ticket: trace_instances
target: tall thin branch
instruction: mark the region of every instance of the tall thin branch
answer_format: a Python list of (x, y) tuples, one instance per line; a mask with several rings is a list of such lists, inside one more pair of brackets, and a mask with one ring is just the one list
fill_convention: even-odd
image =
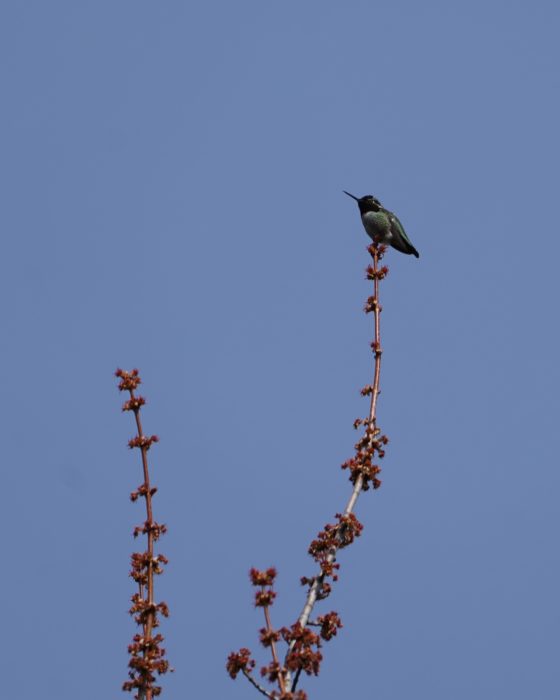
[[(371, 271), (368, 270), (368, 277), (373, 278), (373, 297), (368, 300), (374, 315), (374, 339), (372, 343), (372, 349), (375, 357), (373, 384), (371, 388), (371, 398), (368, 418), (365, 422), (369, 443), (378, 435), (377, 424), (377, 401), (380, 390), (380, 374), (382, 353), (380, 327), (380, 316), (382, 309), (379, 300), (379, 280), (387, 274), (386, 268), (380, 275), (379, 261), (385, 250), (374, 244), (368, 248), (373, 260), (373, 265)], [(305, 603), (298, 620), (299, 624), (303, 627), (307, 626), (313, 610), (324, 584), (325, 574), (322, 572), (317, 575), (309, 588)], [(348, 516), (353, 513), (360, 493), (363, 487), (364, 476), (360, 473), (355, 480), (351, 495), (344, 510), (344, 515)], [(334, 544), (325, 560), (329, 565), (335, 562), (340, 545)], [(295, 690), (299, 674), (292, 680), (288, 673), (287, 683), (291, 691)], [(292, 641), (286, 654), (287, 659), (294, 646), (294, 642)]]
[[(319, 674), (322, 658), (322, 642), (331, 640), (342, 626), (342, 622), (336, 611), (331, 611), (310, 620), (316, 602), (328, 597), (331, 591), (331, 582), (337, 581), (340, 566), (337, 561), (338, 551), (353, 543), (361, 534), (363, 527), (354, 514), (360, 492), (378, 488), (381, 484), (378, 474), (381, 470), (375, 461), (384, 457), (387, 438), (377, 426), (377, 402), (380, 391), (381, 349), (379, 284), (388, 272), (386, 267), (378, 267), (385, 250), (385, 246), (374, 243), (368, 249), (373, 261), (366, 270), (368, 280), (373, 280), (373, 295), (368, 297), (364, 310), (374, 314), (374, 338), (371, 344), (374, 356), (373, 383), (361, 389), (362, 396), (370, 396), (369, 413), (365, 419), (355, 419), (354, 428), (364, 425), (364, 435), (356, 441), (354, 455), (343, 464), (341, 468), (349, 470), (352, 491), (343, 512), (335, 514), (335, 522), (327, 523), (310, 544), (307, 551), (320, 568), (315, 576), (301, 578), (301, 584), (307, 586), (307, 594), (302, 611), (294, 624), (275, 630), (271, 626), (269, 609), (277, 595), (272, 586), (277, 572), (273, 567), (263, 572), (253, 568), (249, 573), (252, 585), (261, 589), (255, 593), (255, 605), (264, 609), (266, 628), (260, 631), (260, 643), (266, 648), (271, 647), (272, 663), (261, 668), (261, 674), (271, 684), (277, 684), (277, 690), (268, 691), (257, 683), (252, 674), (256, 664), (249, 649), (244, 647), (228, 656), (226, 668), (231, 678), (236, 678), (241, 671), (262, 694), (282, 700), (306, 700), (307, 694), (302, 690), (295, 690), (303, 671), (308, 676)], [(281, 639), (288, 646), (282, 667), (278, 662), (277, 642)], [(318, 633), (313, 632), (312, 627), (319, 627)]]
[(129, 448), (140, 448), (144, 481), (130, 496), (132, 502), (144, 497), (146, 510), (146, 520), (134, 528), (134, 536), (147, 535), (147, 549), (143, 552), (134, 552), (131, 557), (131, 576), (138, 586), (138, 593), (132, 596), (132, 606), (129, 611), (135, 621), (141, 628), (141, 633), (135, 634), (128, 650), (130, 655), (129, 666), (129, 680), (123, 684), (123, 690), (136, 693), (135, 697), (139, 700), (151, 700), (161, 692), (161, 687), (155, 684), (155, 674), (161, 675), (171, 670), (168, 662), (164, 657), (166, 652), (162, 646), (163, 638), (160, 634), (153, 634), (153, 630), (159, 625), (158, 613), (166, 617), (169, 615), (166, 602), (157, 603), (154, 599), (154, 576), (161, 574), (167, 561), (163, 554), (155, 555), (154, 544), (166, 531), (166, 526), (158, 523), (153, 519), (152, 499), (157, 490), (150, 482), (148, 459), (148, 452), (151, 446), (159, 440), (156, 435), (149, 436), (144, 435), (140, 414), (141, 408), (146, 402), (142, 396), (136, 394), (136, 390), (141, 381), (138, 370), (126, 371), (119, 369), (115, 374), (120, 380), (118, 389), (129, 393), (129, 400), (124, 403), (122, 411), (133, 411), (135, 418), (137, 435), (129, 441)]

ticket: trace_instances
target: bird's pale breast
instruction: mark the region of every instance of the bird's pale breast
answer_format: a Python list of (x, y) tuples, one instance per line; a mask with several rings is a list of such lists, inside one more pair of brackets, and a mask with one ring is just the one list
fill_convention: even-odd
[(389, 242), (388, 240), (391, 236), (389, 218), (382, 212), (367, 212), (362, 215), (362, 220), (365, 230), (372, 239), (375, 238), (381, 241)]

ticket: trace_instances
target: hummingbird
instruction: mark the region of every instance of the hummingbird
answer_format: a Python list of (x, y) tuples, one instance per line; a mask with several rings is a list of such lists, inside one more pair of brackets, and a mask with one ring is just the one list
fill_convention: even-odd
[(419, 254), (407, 236), (401, 223), (396, 215), (382, 206), (379, 200), (371, 195), (367, 195), (359, 198), (346, 191), (343, 192), (355, 200), (358, 204), (363, 225), (367, 234), (374, 242), (388, 245), (405, 254), (411, 254), (419, 258)]

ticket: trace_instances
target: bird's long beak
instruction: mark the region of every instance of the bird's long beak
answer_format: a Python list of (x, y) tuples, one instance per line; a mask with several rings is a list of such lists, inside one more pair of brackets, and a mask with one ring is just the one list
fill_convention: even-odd
[(350, 197), (357, 201), (359, 201), (359, 198), (358, 198), (352, 194), (346, 191), (342, 191)]

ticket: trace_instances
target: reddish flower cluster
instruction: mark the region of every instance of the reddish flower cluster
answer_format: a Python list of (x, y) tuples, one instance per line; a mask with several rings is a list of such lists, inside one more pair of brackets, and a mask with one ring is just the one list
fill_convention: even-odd
[[(386, 277), (389, 271), (387, 266), (381, 268), (376, 270), (371, 264), (366, 269), (366, 278), (369, 280), (373, 280), (377, 279), (380, 280)], [(370, 297), (370, 299), (374, 299)]]
[(159, 439), (157, 435), (147, 436), (137, 436), (129, 440), (128, 445), (131, 449), (135, 448), (139, 448), (143, 450), (149, 450), (153, 443), (158, 443)]
[(340, 521), (336, 524), (327, 524), (323, 530), (318, 533), (317, 539), (313, 540), (308, 550), (310, 555), (320, 564), (326, 555), (344, 547), (352, 543), (355, 537), (360, 536), (363, 527), (353, 513), (343, 515), (338, 513), (334, 516)]
[[(323, 599), (331, 588), (325, 589), (326, 584), (324, 578), (331, 577), (333, 581), (338, 581), (337, 571), (341, 566), (334, 561), (337, 551), (347, 546), (353, 542), (354, 538), (360, 535), (363, 527), (354, 514), (350, 513), (345, 515), (339, 514), (335, 515), (339, 522), (335, 524), (327, 524), (324, 528), (310, 544), (308, 552), (320, 566), (321, 572), (321, 587), (325, 590), (321, 591)], [(303, 577), (302, 584), (313, 584), (316, 579)]]
[[(141, 380), (138, 369), (134, 369), (128, 372), (118, 368), (115, 373), (115, 376), (121, 379), (118, 385), (119, 391), (129, 391), (132, 397), (132, 392), (141, 384)], [(123, 406), (123, 410), (127, 410)]]
[[(157, 604), (150, 603), (141, 597), (140, 594), (134, 594), (131, 599), (133, 603), (132, 607), (129, 609), (129, 613), (133, 616), (136, 623), (143, 625), (148, 622), (148, 616), (154, 613), (159, 613), (165, 617), (169, 617), (169, 610), (167, 604), (164, 602)], [(159, 622), (156, 617), (153, 623), (153, 627), (159, 626)]]
[[(361, 488), (365, 491), (369, 490), (371, 484), (375, 490), (381, 486), (381, 480), (376, 476), (381, 472), (381, 468), (373, 462), (376, 454), (381, 460), (385, 454), (384, 446), (388, 443), (388, 439), (385, 435), (381, 435), (380, 429), (371, 424), (369, 421), (361, 421), (361, 423), (366, 425), (364, 436), (355, 444), (355, 455), (342, 464), (342, 469), (348, 469), (350, 472), (350, 480), (354, 485), (361, 476)], [(355, 421), (355, 427), (358, 427)]]
[(255, 661), (251, 659), (251, 653), (249, 649), (245, 648), (241, 648), (238, 652), (233, 652), (229, 654), (226, 666), (227, 671), (231, 678), (235, 679), (240, 671), (249, 673), (255, 668)]
[(136, 413), (146, 402), (145, 398), (141, 396), (136, 396), (130, 399), (123, 404), (122, 409), (124, 411), (132, 411)]
[(123, 405), (123, 411), (133, 411), (138, 434), (128, 442), (130, 448), (137, 448), (141, 450), (144, 481), (129, 497), (134, 502), (141, 498), (145, 498), (146, 510), (146, 519), (144, 523), (134, 527), (133, 536), (147, 535), (147, 549), (143, 552), (134, 552), (131, 556), (131, 568), (130, 575), (138, 586), (138, 592), (131, 597), (132, 605), (128, 611), (142, 632), (137, 633), (128, 649), (130, 656), (129, 665), (129, 680), (123, 684), (123, 690), (136, 693), (135, 697), (149, 700), (161, 694), (161, 687), (155, 684), (156, 674), (161, 675), (171, 670), (165, 656), (166, 652), (162, 645), (163, 637), (159, 634), (154, 635), (153, 630), (159, 626), (158, 616), (168, 617), (169, 611), (166, 602), (154, 602), (154, 576), (161, 574), (168, 561), (163, 554), (154, 555), (154, 544), (166, 531), (166, 526), (154, 521), (152, 513), (152, 498), (157, 491), (157, 487), (151, 487), (149, 476), (147, 454), (151, 446), (158, 441), (157, 436), (144, 436), (139, 411), (146, 403), (144, 398), (133, 393), (142, 381), (137, 369), (127, 372), (120, 369), (115, 373), (120, 380), (118, 387), (120, 391), (128, 391), (131, 397)]
[(365, 313), (370, 313), (375, 311), (379, 304), (377, 298), (374, 296), (369, 296), (366, 301), (364, 305), (364, 309)]
[(255, 607), (268, 607), (272, 605), (274, 600), (276, 597), (276, 593), (273, 591), (259, 591), (255, 593)]
[(280, 639), (280, 631), (265, 628), (261, 628), (259, 640), (263, 646), (263, 647), (267, 648)]
[[(164, 572), (162, 565), (166, 565), (169, 561), (162, 553), (151, 558), (148, 552), (136, 552), (131, 555), (131, 566), (130, 577), (141, 586), (147, 584), (148, 580), (147, 573), (150, 568), (154, 575), (160, 575)], [(134, 602), (135, 596), (132, 597)]]
[(265, 608), (271, 606), (277, 594), (272, 589), (272, 587), (277, 571), (272, 567), (265, 571), (260, 571), (254, 568), (250, 570), (249, 575), (253, 586), (260, 586), (262, 590), (255, 592), (255, 606)]
[(321, 628), (320, 635), (324, 640), (328, 641), (337, 635), (337, 631), (343, 626), (339, 616), (336, 612), (332, 611), (317, 618), (317, 623)]
[(265, 677), (271, 683), (281, 682), (285, 675), (285, 669), (276, 661), (274, 661), (269, 664), (261, 668), (260, 672), (262, 677)]
[(123, 682), (123, 690), (128, 692), (137, 691), (137, 698), (143, 697), (148, 698), (159, 696), (161, 692), (161, 686), (155, 685), (155, 673), (160, 675), (169, 671), (169, 662), (163, 658), (166, 652), (161, 645), (163, 638), (160, 634), (144, 638), (140, 633), (133, 636), (133, 642), (127, 647), (130, 655), (129, 668), (130, 681)]
[(322, 655), (318, 650), (321, 645), (321, 639), (319, 635), (313, 632), (307, 627), (303, 627), (298, 621), (289, 628), (282, 628), (281, 633), (284, 639), (290, 645), (290, 650), (286, 657), (286, 667), (293, 672), (299, 672), (303, 671), (308, 675), (318, 675), (322, 659)]
[(374, 265), (369, 265), (366, 269), (366, 279), (371, 280), (380, 280), (385, 278), (390, 270), (385, 266), (378, 268), (377, 264), (383, 257), (387, 250), (387, 246), (380, 244), (375, 244), (371, 243), (367, 249), (374, 261)]
[(253, 586), (272, 586), (276, 577), (277, 573), (276, 569), (274, 567), (270, 567), (268, 570), (262, 571), (252, 568), (249, 573), (250, 578)]
[(152, 520), (146, 520), (143, 524), (135, 527), (133, 531), (133, 535), (135, 538), (142, 534), (151, 535), (154, 541), (159, 539), (161, 536), (167, 532), (167, 528), (165, 524), (159, 524)]
[[(141, 496), (145, 497), (148, 492), (146, 485), (143, 482), (135, 491), (131, 492), (130, 497), (131, 501), (135, 502)], [(154, 496), (157, 491), (157, 487), (152, 487), (149, 489), (150, 496)]]

